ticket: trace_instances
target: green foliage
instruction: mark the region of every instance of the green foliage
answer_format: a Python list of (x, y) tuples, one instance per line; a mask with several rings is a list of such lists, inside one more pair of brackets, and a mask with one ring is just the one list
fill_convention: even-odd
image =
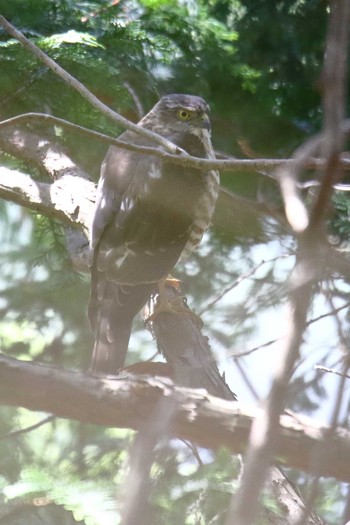
[(333, 234), (337, 236), (339, 242), (343, 242), (348, 243), (350, 238), (350, 200), (347, 192), (338, 192), (333, 195), (333, 210), (332, 216), (330, 222), (330, 228)]
[[(93, 35), (73, 30), (70, 30), (65, 33), (57, 34), (45, 38), (41, 38), (38, 42), (38, 45), (44, 50), (52, 51), (56, 48), (62, 48), (64, 44), (70, 44), (81, 45), (81, 51), (85, 51), (85, 46), (90, 47), (103, 47), (97, 40)], [(79, 52), (79, 47), (75, 49)]]
[[(72, 513), (76, 521), (81, 521), (89, 525), (101, 524), (110, 525), (116, 524), (117, 513), (115, 507), (112, 487), (109, 482), (102, 483), (101, 480), (98, 485), (92, 481), (88, 481), (77, 478), (67, 472), (65, 476), (57, 477), (57, 473), (29, 468), (28, 470), (22, 471), (21, 480), (16, 484), (6, 487), (5, 492), (10, 501), (15, 498), (18, 499), (35, 501), (42, 498), (55, 503), (55, 506), (61, 506)], [(67, 484), (67, 475), (68, 473), (69, 484)]]
[(51, 525), (74, 525), (78, 523), (82, 524), (86, 522), (74, 520), (72, 513), (65, 510), (64, 508), (49, 502), (39, 500), (32, 505), (18, 501), (14, 502), (13, 509), (12, 505), (6, 506), (3, 509), (4, 518), (0, 520), (1, 525), (18, 525), (18, 523), (26, 523), (26, 525), (40, 525), (43, 523), (48, 523)]

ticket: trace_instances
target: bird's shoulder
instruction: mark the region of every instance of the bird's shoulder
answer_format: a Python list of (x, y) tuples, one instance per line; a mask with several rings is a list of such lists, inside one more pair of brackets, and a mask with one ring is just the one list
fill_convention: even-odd
[[(146, 182), (150, 177), (159, 178), (162, 170), (162, 162), (160, 158), (115, 146), (110, 146), (102, 163), (100, 177), (97, 190), (95, 210), (93, 216), (90, 241), (92, 247), (96, 246), (104, 230), (110, 223), (121, 220), (125, 220), (126, 215), (130, 212), (143, 192), (147, 190)], [(141, 146), (155, 146), (149, 138), (140, 136), (133, 132), (127, 131), (120, 135), (119, 140)]]

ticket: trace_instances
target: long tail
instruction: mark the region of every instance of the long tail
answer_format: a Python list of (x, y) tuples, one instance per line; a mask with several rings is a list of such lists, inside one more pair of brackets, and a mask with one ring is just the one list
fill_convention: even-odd
[(101, 294), (94, 293), (94, 289), (92, 288), (89, 307), (89, 314), (90, 322), (95, 333), (95, 341), (90, 366), (90, 372), (95, 373), (107, 373), (114, 374), (118, 369), (123, 367), (125, 362), (131, 331), (133, 320), (135, 316), (145, 304), (150, 296), (155, 286), (154, 284), (148, 284), (132, 286), (119, 285), (111, 282), (105, 282), (102, 287), (103, 293)]

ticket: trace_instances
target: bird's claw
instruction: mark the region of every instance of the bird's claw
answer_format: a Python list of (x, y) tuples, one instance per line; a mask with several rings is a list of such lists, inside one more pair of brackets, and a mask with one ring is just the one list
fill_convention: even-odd
[(188, 316), (193, 319), (194, 322), (202, 327), (203, 323), (200, 317), (188, 308), (184, 297), (180, 296), (171, 299), (171, 300), (160, 301), (156, 301), (155, 305), (151, 314), (149, 314), (145, 320), (146, 324), (152, 324), (160, 315), (164, 313), (168, 313), (178, 315), (184, 315)]

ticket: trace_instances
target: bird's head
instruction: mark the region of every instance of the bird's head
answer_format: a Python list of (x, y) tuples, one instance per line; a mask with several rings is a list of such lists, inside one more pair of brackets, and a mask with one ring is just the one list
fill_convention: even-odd
[(204, 99), (200, 97), (186, 94), (171, 94), (162, 97), (159, 101), (145, 117), (141, 120), (142, 125), (168, 138), (172, 135), (180, 134), (202, 136), (204, 129), (206, 133), (210, 132), (209, 106)]

